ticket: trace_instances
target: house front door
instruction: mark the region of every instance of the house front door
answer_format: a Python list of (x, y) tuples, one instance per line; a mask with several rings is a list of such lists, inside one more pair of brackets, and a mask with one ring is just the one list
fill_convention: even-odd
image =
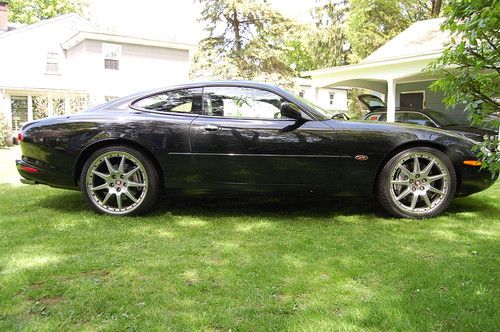
[(422, 92), (412, 92), (410, 93), (401, 93), (400, 98), (400, 107), (403, 108), (410, 108), (412, 109), (419, 110), (423, 109), (424, 93)]

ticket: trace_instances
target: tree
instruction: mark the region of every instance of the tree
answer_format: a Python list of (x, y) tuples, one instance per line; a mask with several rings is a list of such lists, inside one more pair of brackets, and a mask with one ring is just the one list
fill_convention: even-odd
[(349, 52), (349, 45), (344, 31), (344, 27), (347, 11), (347, 0), (327, 0), (320, 2), (310, 11), (315, 24), (299, 25), (293, 32), (293, 36), (288, 40), (286, 50), (284, 53), (284, 61), (295, 70), (295, 76), (299, 76), (301, 72), (314, 69), (323, 68), (346, 64)]
[(9, 8), (9, 21), (27, 24), (34, 23), (57, 16), (73, 12), (80, 14), (82, 14), (85, 4), (84, 0), (8, 0)]
[(280, 14), (270, 8), (267, 0), (199, 0), (203, 5), (200, 21), (205, 23), (209, 36), (200, 42), (198, 53), (195, 57), (194, 76), (207, 76), (224, 79), (265, 79), (277, 82), (283, 81), (292, 76), (293, 71), (283, 60), (282, 54), (286, 47), (286, 40), (287, 32), (294, 27), (292, 22), (286, 19)]
[(313, 34), (309, 44), (311, 50), (312, 56), (317, 68), (323, 68), (347, 64), (349, 53), (350, 55), (350, 46), (345, 31), (345, 24), (349, 9), (347, 0), (329, 0), (313, 8), (312, 15), (315, 22), (316, 30)]
[[(437, 91), (441, 91), (445, 94), (444, 102), (449, 107), (453, 107), (459, 104), (465, 105), (465, 110), (473, 124), (482, 124), (488, 117), (492, 118), (492, 126), (497, 128), (500, 124), (498, 120), (500, 88), (500, 45), (499, 40), (500, 34), (498, 28), (500, 24), (500, 2), (496, 0), (457, 0), (450, 3), (445, 9), (446, 19), (441, 28), (451, 33), (451, 40), (446, 46), (442, 56), (430, 65), (429, 69), (441, 73), (442, 77), (433, 83), (431, 87)], [(480, 157), (484, 160), (484, 166), (496, 172), (500, 171), (500, 154), (498, 150), (498, 138), (489, 138), (478, 149)], [(489, 148), (497, 152), (491, 153), (483, 148)]]
[(302, 33), (297, 35), (297, 37), (289, 40), (286, 45), (286, 48), (282, 55), (283, 60), (293, 71), (295, 76), (300, 76), (301, 72), (318, 68), (316, 60), (314, 59), (309, 46), (308, 41), (310, 38), (311, 32), (304, 29)]

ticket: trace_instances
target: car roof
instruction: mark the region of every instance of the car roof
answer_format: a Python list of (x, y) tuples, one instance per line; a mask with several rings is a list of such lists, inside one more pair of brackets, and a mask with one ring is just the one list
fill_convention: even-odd
[(141, 92), (141, 94), (153, 93), (161, 91), (176, 90), (174, 89), (197, 88), (211, 86), (234, 86), (247, 87), (262, 88), (268, 90), (274, 90), (282, 92), (286, 91), (277, 86), (273, 84), (255, 81), (243, 80), (209, 80), (207, 81), (192, 81), (153, 89), (146, 91)]
[(259, 88), (287, 96), (292, 97), (289, 92), (273, 84), (254, 81), (242, 80), (210, 80), (206, 81), (193, 81), (167, 86), (141, 91), (133, 94), (121, 97), (111, 101), (88, 108), (86, 111), (92, 111), (100, 109), (120, 108), (141, 97), (159, 93), (163, 91), (169, 91), (181, 89), (199, 88), (213, 86), (231, 86), (246, 87)]

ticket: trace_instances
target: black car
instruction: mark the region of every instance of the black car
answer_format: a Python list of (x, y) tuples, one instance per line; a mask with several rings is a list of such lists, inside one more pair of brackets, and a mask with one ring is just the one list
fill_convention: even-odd
[(495, 180), (491, 173), (479, 168), (480, 163), (472, 149), (475, 141), (443, 130), (397, 124), (343, 121), (333, 120), (320, 108), (276, 86), (252, 82), (229, 81), (186, 84), (122, 98), (74, 115), (49, 118), (24, 125), (20, 136), (22, 159), (16, 162), (24, 183), (39, 183), (57, 187), (80, 189), (93, 210), (121, 216), (149, 212), (161, 192), (173, 195), (179, 193), (225, 195), (232, 193), (251, 195), (276, 192), (302, 195), (314, 193), (345, 197), (377, 195), (382, 206), (395, 215), (414, 218), (432, 217), (443, 212), (455, 196), (465, 196), (488, 188)]
[[(404, 108), (400, 108), (395, 110), (395, 122), (400, 123), (406, 123), (438, 128), (455, 132), (479, 142), (484, 141), (484, 136), (496, 136), (498, 133), (494, 130), (476, 127), (463, 123), (461, 123), (446, 113), (427, 109), (419, 110)], [(363, 120), (380, 121), (386, 121), (387, 117), (385, 105), (378, 97), (366, 94), (358, 96), (358, 99), (370, 109), (370, 112), (363, 117)]]

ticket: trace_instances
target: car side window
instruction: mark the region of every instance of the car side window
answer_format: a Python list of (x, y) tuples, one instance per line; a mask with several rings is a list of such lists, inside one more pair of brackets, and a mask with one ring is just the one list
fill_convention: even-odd
[(211, 116), (219, 116), (237, 118), (275, 119), (281, 118), (280, 107), (285, 100), (279, 96), (271, 92), (255, 88), (237, 87), (208, 87), (204, 89), (204, 114)]
[(405, 121), (405, 115), (404, 113), (400, 113), (396, 112), (395, 115), (395, 122), (400, 123), (404, 123)]
[(407, 118), (406, 122), (412, 124), (414, 124), (426, 126), (435, 127), (434, 123), (426, 116), (422, 114), (411, 112), (413, 113), (407, 113)]
[(172, 91), (167, 91), (146, 97), (133, 103), (132, 106), (140, 109), (164, 112), (189, 113), (200, 114), (201, 112), (201, 95), (202, 89), (196, 89), (184, 89)]

